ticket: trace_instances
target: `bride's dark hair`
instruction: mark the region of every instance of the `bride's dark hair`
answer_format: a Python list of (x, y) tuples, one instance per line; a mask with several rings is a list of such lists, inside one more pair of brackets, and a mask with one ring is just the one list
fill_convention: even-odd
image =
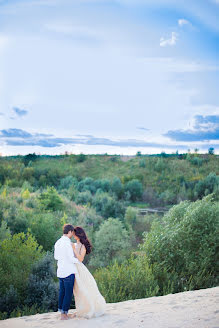
[(79, 227), (75, 227), (74, 230), (75, 235), (80, 239), (81, 244), (83, 244), (85, 246), (86, 250), (86, 254), (89, 254), (91, 252), (92, 246), (83, 228)]

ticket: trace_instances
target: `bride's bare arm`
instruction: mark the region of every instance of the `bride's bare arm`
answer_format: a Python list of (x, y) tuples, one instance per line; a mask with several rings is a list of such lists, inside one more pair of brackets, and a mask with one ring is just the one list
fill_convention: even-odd
[(75, 255), (81, 263), (82, 261), (83, 263), (84, 258), (86, 254), (86, 249), (84, 245), (82, 246), (80, 254), (79, 253), (76, 249), (76, 248), (74, 244), (75, 243), (72, 243), (72, 247)]

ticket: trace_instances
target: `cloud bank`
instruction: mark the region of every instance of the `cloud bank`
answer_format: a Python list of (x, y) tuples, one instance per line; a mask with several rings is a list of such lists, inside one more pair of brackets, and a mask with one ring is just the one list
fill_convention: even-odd
[(13, 107), (13, 111), (14, 111), (16, 115), (21, 117), (27, 115), (28, 111), (23, 109), (21, 109), (17, 107)]
[(50, 134), (37, 134), (39, 133), (32, 134), (26, 131), (19, 129), (6, 129), (0, 130), (0, 139), (8, 145), (11, 146), (38, 146), (50, 148), (57, 147), (64, 145), (72, 145), (76, 144), (87, 145), (100, 145), (105, 146), (128, 147), (160, 147), (172, 149), (186, 149), (189, 147), (186, 145), (178, 145), (164, 144), (153, 142), (148, 142), (144, 140), (132, 139), (117, 139), (115, 140), (107, 138), (102, 138), (89, 135), (83, 135), (80, 137), (63, 138), (55, 137)]
[(199, 141), (204, 141), (219, 140), (219, 115), (207, 115), (209, 116), (196, 115), (194, 118), (193, 125), (192, 129), (182, 130), (170, 130), (166, 133), (164, 135), (172, 140), (177, 141), (184, 141), (188, 142)]

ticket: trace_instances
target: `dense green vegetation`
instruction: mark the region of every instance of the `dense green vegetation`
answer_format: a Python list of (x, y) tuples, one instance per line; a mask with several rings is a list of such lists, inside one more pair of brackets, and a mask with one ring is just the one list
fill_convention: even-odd
[[(139, 153), (134, 158), (104, 155), (85, 155), (39, 156), (35, 154), (11, 157), (0, 157), (0, 318), (53, 310), (57, 308), (57, 281), (55, 273), (55, 265), (52, 254), (55, 241), (61, 236), (63, 224), (67, 222), (81, 226), (86, 230), (93, 245), (93, 251), (86, 259), (85, 263), (94, 274), (101, 291), (108, 302), (152, 296), (192, 289), (214, 286), (218, 283), (216, 273), (218, 266), (218, 238), (219, 206), (218, 200), (219, 182), (219, 172), (218, 157), (212, 153), (204, 155), (192, 154), (164, 154), (149, 156), (144, 156)], [(165, 215), (158, 213), (141, 213), (141, 209), (148, 210), (155, 207), (164, 208)]]

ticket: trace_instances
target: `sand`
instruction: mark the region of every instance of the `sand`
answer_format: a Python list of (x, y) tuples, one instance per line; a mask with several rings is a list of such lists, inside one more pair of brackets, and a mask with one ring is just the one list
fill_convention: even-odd
[[(53, 328), (102, 328), (121, 328), (135, 328), (139, 327), (158, 328), (219, 328), (219, 286), (214, 288), (204, 289), (194, 291), (190, 291), (174, 294), (137, 300), (132, 300), (119, 303), (107, 304), (107, 310), (105, 315), (99, 318), (87, 319), (73, 319), (65, 321), (60, 321), (60, 316), (57, 312), (40, 314), (18, 318), (14, 318), (0, 321), (0, 328), (27, 328), (31, 327), (36, 328), (42, 327)], [(70, 313), (74, 313), (74, 310), (70, 310)]]

